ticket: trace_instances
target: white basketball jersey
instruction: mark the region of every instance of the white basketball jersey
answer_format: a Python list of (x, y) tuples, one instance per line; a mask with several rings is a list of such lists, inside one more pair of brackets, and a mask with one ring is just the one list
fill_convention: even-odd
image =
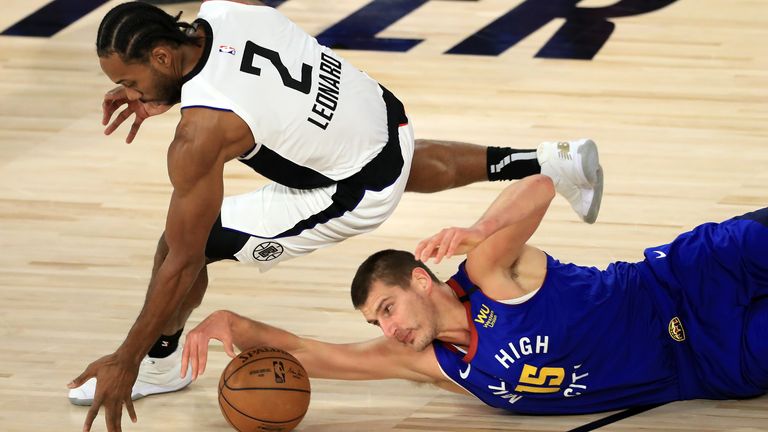
[(246, 122), (252, 133), (256, 146), (240, 159), (271, 179), (294, 188), (315, 188), (347, 178), (359, 171), (381, 151), (388, 139), (387, 110), (379, 84), (319, 43), (272, 7), (247, 5), (228, 1), (207, 1), (202, 3), (196, 24), (206, 32), (206, 47), (196, 68), (184, 78), (181, 100), (181, 108), (200, 107), (232, 111)]

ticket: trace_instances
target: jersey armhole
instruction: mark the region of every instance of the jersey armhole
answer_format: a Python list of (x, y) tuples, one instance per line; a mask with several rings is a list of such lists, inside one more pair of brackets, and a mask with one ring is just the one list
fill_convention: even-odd
[(541, 288), (537, 288), (537, 289), (526, 294), (520, 297), (510, 299), (500, 300), (494, 300), (500, 303), (510, 305), (517, 305), (522, 304), (526, 302), (539, 292)]
[[(438, 348), (436, 345), (434, 351), (437, 362), (438, 367), (443, 376), (447, 379), (446, 380), (454, 384), (465, 391), (469, 395), (475, 396), (466, 386), (462, 385), (455, 380), (445, 371), (438, 355)], [(451, 345), (438, 341), (438, 344), (440, 344), (440, 348), (450, 350)], [(472, 366), (467, 363), (466, 365), (467, 369), (467, 373)]]

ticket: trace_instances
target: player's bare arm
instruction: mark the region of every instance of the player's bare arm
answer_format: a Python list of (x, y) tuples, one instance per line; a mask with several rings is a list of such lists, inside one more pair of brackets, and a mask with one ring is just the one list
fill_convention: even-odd
[(138, 363), (148, 348), (151, 340), (159, 335), (161, 327), (178, 306), (192, 282), (204, 264), (204, 249), (210, 227), (217, 217), (223, 196), (223, 165), (226, 160), (222, 144), (215, 136), (216, 128), (208, 118), (208, 110), (193, 110), (185, 110), (176, 132), (176, 136), (168, 151), (168, 166), (169, 176), (174, 189), (171, 198), (165, 228), (165, 237), (169, 251), (155, 278), (150, 284), (143, 309), (123, 346), (134, 355), (134, 360)]
[(537, 260), (536, 251), (543, 257), (543, 253), (525, 244), (538, 226), (556, 193), (551, 178), (541, 175), (534, 175), (519, 181), (507, 187), (489, 207), (476, 223), (467, 228), (453, 227), (444, 229), (439, 233), (420, 242), (415, 253), (423, 262), (432, 257), (438, 261), (444, 257), (456, 254), (467, 254), (466, 270), (474, 282), (485, 287), (488, 295), (497, 295), (501, 298), (510, 298), (522, 293), (508, 290), (514, 272), (513, 268), (523, 254)]
[(235, 348), (243, 350), (256, 346), (268, 345), (288, 351), (300, 361), (311, 377), (332, 379), (355, 380), (404, 379), (417, 382), (430, 383), (445, 387), (446, 381), (439, 368), (431, 346), (419, 353), (393, 340), (382, 337), (359, 343), (335, 344), (300, 337), (285, 330), (252, 320), (229, 311), (217, 311), (209, 316), (187, 335), (183, 350), (181, 373), (186, 372), (189, 363), (195, 378), (204, 372), (207, 361), (208, 344), (211, 339), (222, 340), (226, 353), (234, 358)]
[(223, 197), (223, 167), (225, 162), (234, 158), (252, 145), (252, 136), (242, 120), (232, 113), (202, 108), (183, 109), (182, 119), (177, 127), (175, 138), (168, 151), (168, 173), (174, 189), (169, 207), (164, 234), (168, 252), (154, 279), (150, 284), (144, 306), (124, 345), (131, 343), (129, 351), (135, 356), (134, 360), (138, 363), (149, 348), (151, 340), (159, 336), (160, 330), (183, 299), (190, 286), (205, 263), (205, 247), (210, 229), (218, 215)]
[(471, 226), (466, 228), (452, 227), (444, 229), (438, 233), (421, 241), (415, 249), (415, 256), (425, 263), (431, 257), (438, 263), (442, 258), (452, 256), (456, 254), (466, 254), (497, 232), (509, 226), (518, 225), (522, 222), (529, 221), (535, 224), (524, 230), (520, 230), (521, 235), (528, 232), (520, 245), (524, 244), (538, 225), (554, 195), (554, 187), (550, 178), (542, 175), (533, 175), (512, 184), (505, 188), (479, 219)]
[[(438, 233), (421, 241), (415, 249), (415, 256), (424, 262), (433, 257), (438, 263), (440, 259), (458, 254), (468, 254), (499, 231), (512, 226), (518, 226), (515, 247), (510, 244), (504, 249), (506, 255), (489, 257), (490, 261), (504, 260), (512, 262), (522, 246), (535, 230), (554, 196), (554, 188), (550, 179), (542, 175), (533, 175), (506, 187), (479, 219), (468, 228), (452, 227), (444, 229)], [(498, 243), (493, 241), (487, 245)]]
[(131, 388), (136, 376), (140, 361), (169, 318), (177, 309), (205, 262), (204, 249), (208, 233), (218, 214), (223, 195), (223, 165), (228, 155), (224, 149), (232, 149), (224, 143), (218, 129), (220, 123), (215, 115), (204, 109), (185, 110), (168, 153), (168, 168), (173, 190), (166, 223), (165, 238), (170, 251), (150, 284), (143, 308), (125, 340), (115, 353), (91, 364), (85, 372), (72, 383), (76, 387), (92, 376), (97, 376), (97, 387), (94, 402), (86, 419), (86, 430), (89, 430), (101, 404), (105, 406), (108, 431), (119, 431), (123, 402), (128, 406), (131, 417), (135, 419), (130, 399)]
[[(539, 174), (523, 180), (506, 189), (492, 204), (481, 219), (493, 221), (490, 235), (467, 254), (466, 268), (469, 276), (476, 284), (485, 287), (485, 291), (491, 298), (504, 299), (516, 297), (540, 286), (546, 266), (546, 258), (543, 252), (526, 244), (538, 227), (555, 195), (555, 189), (551, 178)], [(523, 279), (533, 280), (530, 284), (520, 284)]]

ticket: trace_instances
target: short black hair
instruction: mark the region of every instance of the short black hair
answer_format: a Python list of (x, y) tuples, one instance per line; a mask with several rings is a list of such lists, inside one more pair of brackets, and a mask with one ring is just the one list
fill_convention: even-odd
[(181, 12), (174, 17), (156, 6), (142, 2), (128, 2), (116, 6), (108, 12), (102, 20), (98, 30), (96, 44), (97, 53), (99, 57), (108, 57), (116, 52), (124, 62), (145, 62), (148, 58), (150, 51), (162, 42), (176, 46), (201, 43), (197, 36), (187, 34), (186, 30), (192, 28), (191, 24), (179, 20)]
[(414, 255), (405, 251), (388, 249), (377, 252), (367, 258), (359, 267), (353, 279), (351, 287), (351, 294), (353, 306), (358, 309), (366, 302), (373, 283), (379, 281), (389, 285), (399, 286), (405, 288), (409, 286), (413, 269), (422, 268), (427, 272), (433, 281), (439, 283), (439, 279), (435, 275), (424, 263), (416, 259)]

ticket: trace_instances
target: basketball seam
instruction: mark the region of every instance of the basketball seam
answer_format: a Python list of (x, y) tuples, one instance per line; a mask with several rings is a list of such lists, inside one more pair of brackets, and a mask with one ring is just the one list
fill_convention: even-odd
[(226, 382), (224, 386), (229, 390), (233, 391), (256, 390), (268, 390), (289, 391), (311, 393), (311, 390), (307, 390), (294, 388), (290, 388), (268, 387), (248, 387), (238, 388), (230, 387)]
[(232, 421), (229, 417), (228, 413), (227, 412), (222, 405), (221, 401), (222, 399), (230, 406), (234, 409), (238, 410), (235, 408), (229, 403), (221, 392), (219, 392), (219, 401), (220, 409), (227, 422), (235, 429), (237, 429)]
[[(304, 372), (304, 373), (308, 375), (302, 364), (301, 365), (298, 361), (283, 357), (272, 356), (270, 357), (262, 357), (250, 359), (245, 363), (241, 365), (236, 369), (229, 374), (229, 376), (225, 377), (224, 380), (225, 384), (231, 376), (244, 367), (250, 364), (251, 362), (260, 360), (269, 359), (276, 359), (288, 361), (300, 367)], [(288, 352), (287, 354), (291, 355)], [(226, 368), (225, 371), (226, 373)]]
[[(290, 423), (295, 421), (300, 420), (306, 415), (304, 414), (293, 419), (281, 421), (277, 421), (261, 419), (252, 416), (243, 412), (233, 405), (226, 397), (223, 393), (220, 393), (220, 397), (234, 410), (244, 416), (253, 420), (260, 421), (260, 422), (276, 424)], [(231, 422), (227, 415), (227, 420)]]

